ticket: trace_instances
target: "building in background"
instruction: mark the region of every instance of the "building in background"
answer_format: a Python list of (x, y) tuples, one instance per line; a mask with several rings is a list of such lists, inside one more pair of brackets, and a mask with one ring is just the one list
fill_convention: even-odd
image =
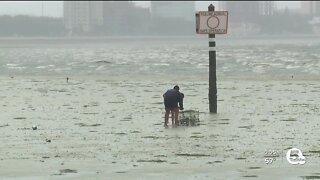
[(189, 35), (194, 34), (195, 24), (195, 1), (186, 1), (182, 2), (176, 1), (151, 1), (150, 7), (151, 19), (150, 28), (149, 32), (153, 35)]
[(135, 34), (142, 33), (148, 31), (148, 26), (150, 15), (149, 9), (136, 6), (134, 2), (128, 1), (64, 1), (63, 7), (64, 11), (64, 23), (66, 28), (69, 32), (69, 35), (84, 34), (91, 35), (89, 34), (102, 35)]
[(64, 1), (63, 8), (64, 16), (63, 14), (64, 19), (64, 23), (66, 28), (71, 34), (84, 32), (85, 33), (92, 32), (90, 31), (94, 30), (95, 26), (102, 25), (103, 23), (103, 1)]
[(301, 12), (303, 15), (310, 16), (311, 20), (309, 22), (312, 28), (312, 31), (316, 34), (320, 34), (320, 2), (318, 1), (302, 1), (301, 4)]
[(232, 22), (242, 22), (249, 21), (250, 18), (255, 17), (259, 15), (259, 2), (257, 1), (220, 1), (219, 4), (220, 10), (225, 10), (229, 12), (229, 21)]
[(229, 11), (229, 13), (233, 15), (230, 21), (234, 21), (237, 22), (242, 21), (242, 22), (251, 20), (258, 16), (270, 16), (274, 14), (274, 10), (275, 6), (273, 1), (219, 1), (219, 10), (224, 10)]
[(268, 16), (274, 15), (275, 7), (275, 2), (273, 1), (259, 1), (259, 15), (263, 15)]
[(182, 2), (176, 1), (151, 1), (151, 16), (154, 18), (177, 18), (182, 19), (187, 21), (191, 21), (193, 22), (195, 18), (194, 16), (195, 12), (195, 2), (193, 1), (186, 1)]
[(301, 13), (304, 15), (312, 15), (313, 13), (312, 14), (313, 9), (312, 6), (312, 1), (302, 1), (301, 4)]
[(241, 36), (254, 35), (259, 33), (260, 29), (259, 24), (258, 26), (259, 21), (259, 17), (264, 16), (273, 16), (274, 14), (275, 5), (274, 2), (270, 1), (219, 1), (219, 10), (223, 10), (228, 11), (229, 15), (229, 34), (237, 36)]
[(135, 2), (129, 1), (104, 1), (103, 8), (104, 29), (103, 31), (107, 34), (114, 34), (112, 35), (121, 34), (133, 35), (136, 34), (147, 33), (149, 25), (150, 19), (150, 12), (148, 8), (144, 8), (136, 6)]
[(319, 17), (320, 15), (320, 1), (302, 1), (301, 4), (301, 13), (305, 15), (313, 16), (314, 17)]

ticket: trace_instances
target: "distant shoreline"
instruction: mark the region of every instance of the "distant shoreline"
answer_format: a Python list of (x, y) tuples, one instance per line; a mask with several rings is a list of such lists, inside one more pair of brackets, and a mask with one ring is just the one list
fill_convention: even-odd
[[(22, 41), (37, 40), (41, 41), (42, 40), (95, 40), (107, 40), (112, 39), (110, 40), (125, 39), (157, 39), (169, 39), (173, 38), (178, 39), (206, 39), (209, 37), (206, 35), (202, 35), (194, 34), (196, 35), (184, 36), (173, 35), (153, 36), (81, 36), (59, 37), (0, 37), (0, 41), (15, 41), (17, 40)], [(227, 38), (234, 39), (266, 39), (268, 38), (273, 39), (284, 38), (282, 39), (295, 38), (319, 38), (320, 36), (320, 35), (315, 34), (297, 35), (291, 34), (293, 35), (259, 35), (243, 36), (221, 35), (216, 35), (216, 39), (229, 39)]]
[[(207, 47), (208, 35), (195, 35), (193, 36), (114, 36), (92, 37), (23, 37), (19, 38), (15, 37), (0, 37), (0, 48), (28, 48), (51, 47), (102, 47), (109, 46), (113, 47), (134, 46), (165, 46), (169, 44), (178, 44), (184, 46), (188, 46), (191, 44), (197, 44), (197, 46), (202, 47)], [(215, 39), (218, 43), (218, 47), (229, 46), (244, 46), (267, 45), (284, 44), (299, 45), (308, 44), (311, 42), (315, 43), (320, 44), (320, 35), (298, 35), (300, 36), (293, 35), (283, 36), (279, 35), (267, 36), (256, 36), (238, 37), (234, 37), (226, 35), (217, 35)]]

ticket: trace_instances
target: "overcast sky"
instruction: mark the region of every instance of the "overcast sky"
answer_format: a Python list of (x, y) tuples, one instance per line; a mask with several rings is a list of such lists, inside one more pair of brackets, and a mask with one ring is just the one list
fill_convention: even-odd
[[(0, 15), (15, 15), (19, 14), (28, 15), (41, 16), (62, 17), (63, 13), (63, 1), (0, 1)], [(295, 9), (300, 7), (300, 5), (301, 1), (276, 1), (276, 5), (278, 9), (283, 9), (287, 7), (290, 9)], [(202, 10), (207, 10), (207, 8), (210, 3), (210, 1), (197, 1), (196, 4), (196, 9), (197, 11)], [(133, 1), (138, 5), (143, 7), (147, 7), (150, 5), (150, 1)], [(216, 1), (212, 1), (214, 5), (218, 2)]]

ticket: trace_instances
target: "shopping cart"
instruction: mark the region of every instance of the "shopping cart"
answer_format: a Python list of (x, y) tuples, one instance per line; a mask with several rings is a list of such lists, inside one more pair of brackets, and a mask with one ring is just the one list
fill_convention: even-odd
[(191, 110), (187, 110), (183, 111), (180, 111), (179, 114), (179, 125), (182, 126), (196, 126), (200, 124), (199, 115), (199, 111)]

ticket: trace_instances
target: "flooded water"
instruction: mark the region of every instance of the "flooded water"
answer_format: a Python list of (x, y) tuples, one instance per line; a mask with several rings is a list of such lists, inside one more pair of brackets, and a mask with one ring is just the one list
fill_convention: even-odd
[[(319, 43), (305, 39), (294, 41), (290, 39), (263, 40), (217, 39), (218, 114), (208, 114), (208, 56), (207, 39), (180, 39), (155, 39), (133, 40), (105, 39), (98, 42), (44, 42), (2, 43), (0, 50), (1, 67), (0, 106), (1, 110), (0, 125), (1, 152), (0, 159), (0, 178), (7, 179), (103, 179), (107, 177), (111, 179), (269, 179), (320, 179), (319, 136), (320, 99), (319, 64)], [(177, 83), (185, 95), (184, 108), (200, 111), (200, 125), (192, 127), (163, 128), (164, 112), (162, 93)], [(305, 165), (290, 165), (286, 158), (287, 151), (294, 147), (300, 149), (306, 158)], [(266, 152), (277, 152), (272, 163), (266, 164)], [(37, 125), (37, 130), (32, 130), (33, 125)]]
[[(39, 43), (31, 40), (26, 42), (15, 41), (10, 43), (4, 43), (0, 45), (0, 71), (1, 75), (100, 75), (113, 76), (126, 74), (130, 76), (149, 75), (161, 76), (167, 74), (180, 77), (191, 76), (199, 77), (203, 76), (207, 76), (208, 68), (208, 43), (206, 38), (192, 38), (149, 38), (106, 39), (96, 42), (77, 41), (71, 42), (64, 40), (54, 42), (50, 41), (42, 41)], [(319, 59), (320, 55), (320, 41), (311, 40), (307, 38), (294, 41), (290, 39), (237, 39), (217, 38), (217, 73), (219, 77), (238, 76), (250, 77), (257, 76), (283, 76), (287, 77), (293, 75), (315, 77), (319, 75), (320, 65)]]

